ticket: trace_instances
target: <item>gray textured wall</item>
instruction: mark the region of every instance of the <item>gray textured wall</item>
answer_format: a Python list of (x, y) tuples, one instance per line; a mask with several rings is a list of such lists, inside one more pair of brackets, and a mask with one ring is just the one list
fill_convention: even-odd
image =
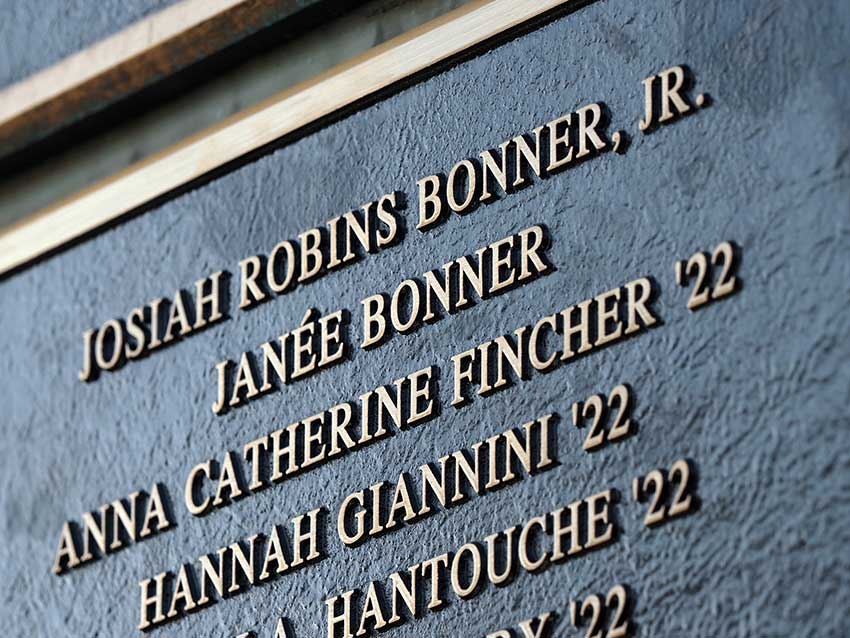
[[(599, 552), (457, 604), (392, 632), (404, 636), (478, 635), (545, 611), (568, 614), (568, 599), (624, 581), (634, 589), (639, 636), (665, 638), (844, 636), (850, 581), (850, 433), (846, 408), (850, 379), (850, 174), (849, 8), (846, 3), (603, 0), (436, 76), (0, 283), (3, 457), (0, 472), (2, 611), (7, 632), (32, 636), (128, 636), (138, 621), (138, 581), (323, 504), (334, 512), (344, 496), (552, 410), (565, 414), (572, 401), (628, 380), (638, 396), (639, 435), (591, 456), (579, 451), (576, 433), (561, 425), (560, 467), (351, 550), (331, 536), (329, 559), (153, 632), (159, 637), (229, 636), (252, 628), (269, 637), (278, 615), (288, 616), (298, 638), (324, 634), (324, 599), (612, 485), (627, 494), (632, 476), (687, 455), (699, 467), (700, 512), (653, 531), (643, 529), (638, 507), (622, 505), (620, 542)], [(395, 188), (414, 196), (413, 181), (594, 99), (608, 102), (614, 126), (635, 134), (626, 156), (606, 155), (424, 234), (413, 230), (413, 205), (407, 210), (408, 235), (402, 244), (249, 312), (234, 310), (232, 319), (87, 386), (78, 382), (82, 331), (221, 267), (234, 271), (238, 260)], [(424, 366), (445, 365), (452, 354), (643, 274), (655, 275), (663, 288), (657, 307), (666, 325), (486, 399), (315, 470), (196, 521), (181, 504), (182, 481), (194, 464)], [(534, 223), (549, 225), (558, 272), (389, 344), (221, 417), (212, 416), (213, 365), (297, 325), (307, 307), (355, 310), (362, 298)], [(50, 572), (62, 522), (157, 480), (165, 484), (174, 502), (178, 528), (60, 578)], [(691, 315), (672, 279), (672, 260), (731, 238), (743, 248), (741, 294)], [(647, 138), (636, 133), (643, 77), (677, 62), (689, 64), (715, 105)]]

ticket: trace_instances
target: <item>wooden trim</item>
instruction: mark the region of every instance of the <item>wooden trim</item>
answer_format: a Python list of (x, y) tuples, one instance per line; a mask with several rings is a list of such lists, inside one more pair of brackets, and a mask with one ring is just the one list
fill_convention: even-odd
[(0, 125), (4, 125), (30, 110), (76, 88), (101, 75), (117, 68), (137, 56), (154, 49), (171, 39), (188, 31), (218, 14), (240, 4), (244, 0), (189, 0), (177, 4), (149, 17), (90, 47), (66, 58), (61, 62), (3, 90), (0, 94)]
[(254, 34), (270, 25), (292, 17), (320, 0), (184, 0), (143, 20), (100, 42), (24, 80), (0, 91), (0, 157), (6, 157), (144, 89)]
[(478, 0), (369, 51), (363, 55), (308, 82), (301, 84), (135, 165), (65, 201), (18, 222), (0, 234), (0, 274), (10, 271), (138, 208), (236, 159), (428, 68), (556, 8), (573, 3), (578, 4), (579, 0)]

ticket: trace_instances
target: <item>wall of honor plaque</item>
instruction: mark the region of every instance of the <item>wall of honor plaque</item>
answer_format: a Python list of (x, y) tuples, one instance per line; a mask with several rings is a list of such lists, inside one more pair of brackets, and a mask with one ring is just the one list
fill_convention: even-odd
[[(0, 281), (3, 447), (1, 468), (3, 623), (10, 635), (91, 637), (328, 638), (467, 636), (498, 638), (743, 637), (846, 636), (850, 573), (850, 82), (850, 10), (844, 2), (551, 2), (554, 12), (498, 1), (462, 10), (347, 68), (89, 192), (85, 215), (51, 223), (48, 234), (110, 209), (115, 218), (7, 268)], [(316, 100), (307, 120), (287, 125), (299, 96)], [(446, 49), (416, 69), (406, 69), (420, 54), (404, 47)]]

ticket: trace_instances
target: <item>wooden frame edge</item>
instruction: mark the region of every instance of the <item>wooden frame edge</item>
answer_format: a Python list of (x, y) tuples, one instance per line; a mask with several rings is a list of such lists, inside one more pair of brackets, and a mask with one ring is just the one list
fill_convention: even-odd
[(183, 0), (19, 82), (0, 90), (0, 158), (6, 158), (74, 125), (97, 113), (166, 79), (276, 23), (283, 24), (320, 1), (272, 0)]
[(447, 59), (557, 8), (580, 0), (475, 0), (469, 4), (370, 50), (363, 55), (333, 69), (308, 82), (298, 85), (169, 148), (64, 201), (24, 219), (0, 232), (0, 275), (10, 272), (106, 224), (235, 160)]

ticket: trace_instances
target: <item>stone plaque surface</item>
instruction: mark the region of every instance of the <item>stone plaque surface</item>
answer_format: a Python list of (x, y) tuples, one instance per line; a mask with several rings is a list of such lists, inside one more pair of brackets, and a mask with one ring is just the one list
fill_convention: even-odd
[(850, 435), (846, 406), (850, 382), (850, 244), (849, 11), (845, 3), (749, 3), (601, 0), (528, 30), (2, 280), (3, 432), (2, 490), (4, 623), (14, 635), (49, 636), (255, 636), (386, 635), (639, 636), (843, 636), (850, 588)]

